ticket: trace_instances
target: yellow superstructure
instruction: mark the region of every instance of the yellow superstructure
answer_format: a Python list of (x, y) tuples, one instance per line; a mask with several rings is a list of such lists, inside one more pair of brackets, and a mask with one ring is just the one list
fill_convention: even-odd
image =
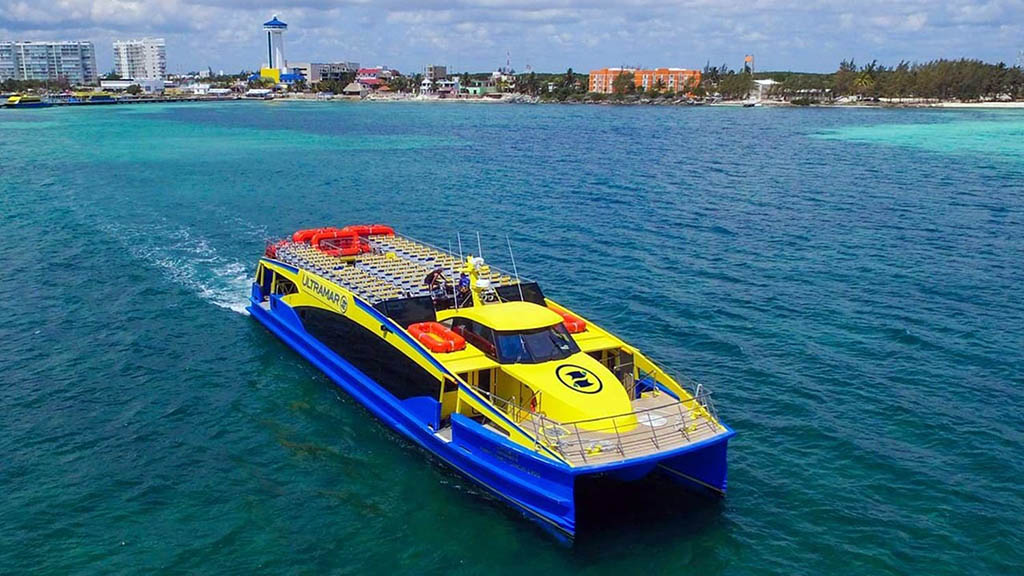
[(445, 310), (438, 314), (439, 321), (457, 315), (475, 320), (496, 330), (510, 331), (538, 329), (555, 325), (562, 322), (562, 317), (548, 308), (527, 302), (514, 301), (454, 310)]

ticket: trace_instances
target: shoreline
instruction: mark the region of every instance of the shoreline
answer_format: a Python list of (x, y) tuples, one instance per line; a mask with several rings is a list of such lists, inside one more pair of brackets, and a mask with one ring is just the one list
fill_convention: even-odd
[(931, 105), (930, 107), (947, 108), (957, 109), (958, 108), (964, 109), (977, 108), (1000, 109), (1024, 109), (1024, 101), (1013, 101), (1011, 102), (979, 102), (975, 103), (967, 102), (942, 102)]
[(937, 109), (962, 110), (1024, 110), (1024, 101), (995, 101), (973, 102), (947, 101), (861, 101), (794, 103), (785, 101), (767, 100), (758, 101), (746, 100), (734, 100), (711, 102), (688, 101), (683, 98), (651, 98), (637, 97), (590, 99), (583, 98), (561, 100), (549, 99), (517, 93), (504, 94), (500, 97), (464, 97), (446, 98), (415, 96), (390, 96), (370, 95), (366, 97), (338, 96), (331, 98), (319, 98), (314, 95), (302, 93), (265, 99), (247, 98), (240, 96), (229, 97), (185, 96), (129, 98), (98, 102), (52, 102), (53, 107), (132, 104), (235, 102), (242, 101), (343, 103), (394, 103), (511, 104), (572, 105), (670, 107), (704, 107), (727, 108), (751, 107), (772, 108)]
[[(974, 102), (942, 101), (875, 101), (828, 102), (800, 104), (785, 101), (765, 100), (761, 101), (735, 100), (712, 102), (687, 102), (680, 99), (612, 99), (590, 100), (586, 99), (550, 100), (524, 94), (507, 94), (502, 98), (478, 98), (388, 97), (373, 96), (360, 99), (348, 99), (347, 101), (363, 102), (469, 103), (516, 104), (538, 104), (545, 105), (556, 104), (579, 105), (630, 106), (663, 106), (686, 107), (693, 106), (726, 107), (754, 107), (797, 108), (853, 108), (876, 109), (907, 108), (990, 109), (1024, 109), (1024, 101), (996, 101)], [(281, 100), (309, 100), (309, 98), (286, 97)]]

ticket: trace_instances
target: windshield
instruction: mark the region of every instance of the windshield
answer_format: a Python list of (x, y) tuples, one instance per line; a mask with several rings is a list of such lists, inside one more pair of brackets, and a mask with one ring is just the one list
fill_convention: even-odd
[(522, 332), (495, 332), (498, 357), (498, 361), (502, 363), (540, 363), (555, 360), (562, 360), (580, 351), (578, 346), (561, 323), (554, 326)]

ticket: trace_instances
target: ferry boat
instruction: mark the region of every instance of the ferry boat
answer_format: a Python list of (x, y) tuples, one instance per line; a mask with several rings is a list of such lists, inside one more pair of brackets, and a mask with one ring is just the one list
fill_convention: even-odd
[(50, 107), (51, 103), (43, 100), (39, 96), (31, 95), (15, 95), (9, 97), (6, 102), (5, 107), (10, 108), (41, 108)]
[(480, 255), (463, 256), (399, 234), (383, 224), (298, 230), (289, 238), (270, 244), (257, 266), (248, 308), (250, 315), (309, 361), (386, 424), (524, 512), (567, 535), (576, 534), (578, 512), (590, 503), (579, 486), (588, 481), (633, 482), (658, 474), (713, 495), (724, 495), (727, 483), (727, 445), (734, 432), (719, 420), (708, 391), (699, 385), (677, 381), (637, 349), (581, 315), (546, 297), (539, 284), (488, 264)]

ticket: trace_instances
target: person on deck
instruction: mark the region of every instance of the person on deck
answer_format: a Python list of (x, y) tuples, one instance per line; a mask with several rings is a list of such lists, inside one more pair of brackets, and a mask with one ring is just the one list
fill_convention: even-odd
[(463, 307), (472, 306), (473, 302), (470, 286), (470, 277), (464, 273), (460, 277), (458, 284), (458, 290), (456, 298), (459, 307)]
[(436, 298), (445, 295), (445, 288), (447, 284), (447, 279), (443, 276), (443, 267), (437, 267), (429, 273), (428, 273), (424, 280), (424, 284), (427, 286), (431, 296)]

